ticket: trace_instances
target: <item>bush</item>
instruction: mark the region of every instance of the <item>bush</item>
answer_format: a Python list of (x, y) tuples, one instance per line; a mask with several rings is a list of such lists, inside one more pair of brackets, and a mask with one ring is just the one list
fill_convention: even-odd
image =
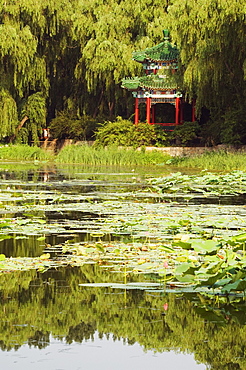
[(107, 121), (97, 130), (96, 135), (95, 146), (103, 146), (101, 147), (110, 146), (131, 146), (131, 139), (133, 135), (134, 127), (132, 123), (128, 120), (124, 120), (118, 116), (115, 122)]
[(198, 140), (198, 137), (200, 133), (200, 127), (198, 123), (199, 122), (184, 122), (183, 124), (178, 126), (174, 128), (173, 132), (171, 132), (169, 136), (170, 140), (175, 140), (176, 145), (184, 145), (182, 146), (188, 145), (192, 145), (197, 138)]
[(96, 137), (95, 146), (126, 146), (130, 146), (135, 147), (153, 145), (156, 141), (156, 135), (154, 126), (147, 123), (139, 123), (135, 125), (131, 122), (127, 120), (123, 120), (121, 117), (117, 117), (116, 122), (107, 121), (100, 127), (96, 133)]
[(155, 126), (147, 123), (139, 123), (136, 125), (134, 125), (132, 140), (132, 146), (137, 147), (144, 146), (148, 146), (155, 145), (157, 137), (156, 136)]
[(69, 112), (62, 112), (58, 113), (57, 117), (52, 120), (49, 125), (51, 137), (59, 140), (66, 139), (72, 139), (78, 141), (91, 140), (98, 125), (97, 121), (91, 117), (87, 116), (82, 116), (81, 118), (77, 118), (68, 113)]

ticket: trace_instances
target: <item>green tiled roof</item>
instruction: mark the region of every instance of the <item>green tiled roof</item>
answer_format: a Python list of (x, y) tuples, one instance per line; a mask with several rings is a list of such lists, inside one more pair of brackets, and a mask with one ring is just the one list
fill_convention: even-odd
[(172, 45), (169, 40), (169, 32), (166, 30), (164, 30), (164, 41), (157, 45), (150, 48), (148, 48), (143, 51), (134, 52), (133, 55), (133, 59), (136, 61), (141, 63), (149, 61), (158, 62), (169, 62), (178, 60), (179, 52), (176, 46)]
[(130, 90), (138, 90), (138, 89), (140, 86), (140, 78), (138, 77), (134, 77), (132, 78), (126, 78), (122, 79), (122, 87), (127, 89)]
[(177, 89), (177, 84), (175, 79), (175, 75), (174, 77), (170, 76), (166, 76), (165, 78), (162, 78), (157, 75), (155, 75), (151, 74), (151, 75), (139, 77), (130, 78), (126, 78), (122, 80), (122, 87), (127, 89), (130, 90), (137, 90), (141, 88), (147, 90), (159, 90), (161, 91)]

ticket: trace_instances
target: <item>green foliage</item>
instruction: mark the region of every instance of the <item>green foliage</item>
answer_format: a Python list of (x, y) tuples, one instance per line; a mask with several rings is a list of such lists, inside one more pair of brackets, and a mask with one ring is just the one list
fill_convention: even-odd
[(171, 140), (175, 140), (176, 145), (177, 144), (186, 145), (190, 145), (196, 139), (197, 139), (200, 132), (200, 127), (198, 123), (199, 122), (184, 122), (182, 125), (175, 127), (173, 131), (169, 135), (169, 139)]
[(89, 116), (83, 116), (79, 118), (75, 117), (70, 113), (64, 111), (57, 114), (57, 117), (52, 120), (49, 125), (51, 137), (59, 139), (59, 140), (64, 139), (72, 139), (76, 141), (78, 140), (82, 141), (83, 140), (91, 140), (98, 124), (98, 120), (95, 119)]
[(135, 150), (132, 148), (118, 148), (114, 146), (110, 146), (105, 148), (100, 146), (76, 145), (68, 145), (61, 149), (61, 150), (56, 157), (55, 161), (58, 163), (77, 163), (89, 165), (111, 165), (115, 166), (138, 165), (149, 165), (162, 164), (166, 162), (171, 156), (164, 154), (160, 152), (153, 151), (149, 152), (145, 152), (145, 150)]
[(199, 155), (195, 155), (187, 157), (178, 157), (170, 159), (170, 164), (180, 167), (195, 168), (214, 170), (230, 171), (231, 170), (246, 170), (245, 157), (244, 153), (222, 150), (218, 151), (214, 150), (215, 151), (211, 150)]
[(131, 147), (148, 146), (153, 145), (156, 141), (156, 135), (154, 126), (150, 125), (147, 123), (140, 123), (134, 126), (129, 120), (124, 120), (118, 116), (115, 122), (107, 121), (100, 127), (96, 133), (95, 145), (98, 146), (133, 146)]
[(14, 143), (17, 144), (21, 145), (22, 144), (26, 145), (29, 144), (29, 132), (27, 128), (28, 127), (22, 127), (18, 132), (18, 134), (15, 139)]
[[(38, 92), (29, 96), (24, 103), (22, 107), (21, 116), (22, 120), (26, 115), (28, 118), (25, 129), (26, 133), (28, 133), (29, 137), (28, 139), (37, 146), (39, 139), (42, 135), (42, 130), (46, 125), (46, 100), (42, 93)], [(23, 136), (23, 131), (22, 134)]]
[(232, 144), (236, 146), (246, 143), (246, 118), (245, 120), (246, 114), (245, 109), (236, 104), (234, 106), (224, 112), (220, 114), (216, 113), (213, 118), (211, 117), (206, 124), (201, 125), (201, 131), (202, 143), (208, 146), (213, 146), (221, 143), (228, 144)]
[(3, 160), (29, 161), (40, 160), (42, 161), (47, 160), (52, 160), (53, 156), (48, 152), (40, 148), (35, 146), (21, 145), (6, 145), (0, 147), (0, 159)]
[(115, 122), (106, 122), (97, 130), (95, 145), (98, 146), (109, 146), (113, 145), (118, 146), (130, 146), (134, 147), (147, 146), (158, 146), (163, 145), (165, 146), (170, 144), (174, 139), (176, 143), (184, 145), (191, 144), (198, 136), (200, 129), (198, 122), (187, 122), (175, 128), (173, 132), (168, 132), (164, 130), (162, 126), (145, 123), (139, 123), (135, 125), (128, 121), (118, 117)]
[[(180, 50), (181, 63), (184, 68), (184, 79), (183, 86), (188, 96), (196, 98), (198, 113), (204, 105), (210, 110), (211, 117), (215, 124), (214, 129), (221, 118), (220, 129), (225, 133), (218, 139), (223, 143), (233, 143), (239, 140), (241, 123), (245, 120), (245, 110), (244, 105), (246, 90), (246, 85), (244, 69), (246, 56), (245, 45), (246, 31), (244, 13), (244, 2), (235, 0), (229, 2), (225, 1), (201, 0), (195, 2), (191, 0), (184, 1), (180, 0), (174, 0), (168, 8), (168, 19), (173, 39), (177, 43)], [(214, 132), (211, 129), (211, 139), (215, 141)], [(229, 121), (230, 128), (227, 127)]]
[(131, 121), (125, 120), (124, 121), (121, 117), (117, 117), (116, 121), (112, 122), (111, 121), (107, 121), (103, 124), (99, 128), (96, 133), (95, 146), (129, 146), (133, 145), (132, 142), (132, 138), (134, 130), (134, 127)]
[(16, 128), (18, 124), (18, 116), (16, 103), (8, 91), (0, 87), (0, 139), (3, 139), (14, 134)]
[[(15, 133), (17, 122), (16, 109), (19, 113), (18, 121), (22, 120), (21, 108), (24, 101), (33, 106), (30, 118), (25, 125), (25, 130), (20, 129), (18, 141), (37, 141), (44, 123), (44, 116), (48, 118), (48, 123), (53, 119), (56, 113), (65, 111), (71, 99), (79, 118), (89, 116), (105, 116), (112, 121), (117, 116), (129, 117), (132, 113), (133, 101), (131, 94), (121, 88), (119, 82), (126, 76), (132, 77), (143, 73), (142, 65), (132, 60), (132, 52), (145, 49), (158, 43), (163, 39), (162, 28), (170, 28), (172, 41), (176, 43), (180, 51), (181, 87), (188, 99), (196, 98), (198, 117), (202, 107), (208, 107), (215, 130), (208, 127), (209, 136), (204, 126), (204, 139), (220, 143), (246, 143), (245, 118), (246, 82), (245, 77), (246, 56), (245, 45), (245, 9), (243, 0), (222, 1), (214, 0), (185, 1), (177, 0), (162, 2), (158, 0), (144, 1), (114, 0), (107, 2), (73, 0), (68, 2), (60, 1), (38, 0), (32, 3), (26, 0), (15, 2), (8, 0), (3, 2), (0, 11), (0, 110), (1, 124), (0, 139), (4, 140)], [(91, 129), (85, 134), (76, 121), (73, 134), (77, 140), (76, 131), (81, 131), (80, 137), (91, 136)], [(32, 100), (37, 93), (45, 100), (45, 107)], [(90, 119), (83, 127), (91, 125)]]
[(166, 131), (162, 125), (156, 125), (158, 124), (154, 125), (155, 134), (156, 140), (155, 146), (166, 146), (170, 145), (170, 133)]
[(246, 110), (243, 109), (243, 110), (238, 107), (235, 107), (229, 110), (226, 110), (225, 114), (222, 116), (223, 122), (221, 126), (221, 142), (227, 144), (245, 144), (246, 142)]
[(157, 139), (156, 137), (155, 126), (149, 124), (145, 122), (146, 123), (139, 123), (136, 125), (134, 125), (134, 129), (133, 134), (131, 141), (133, 146), (137, 147), (144, 146), (151, 146), (155, 144)]

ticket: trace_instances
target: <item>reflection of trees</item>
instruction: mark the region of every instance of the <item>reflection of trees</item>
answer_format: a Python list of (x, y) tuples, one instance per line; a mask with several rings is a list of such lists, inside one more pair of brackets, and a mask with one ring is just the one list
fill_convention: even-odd
[[(130, 344), (137, 342), (146, 349), (153, 349), (160, 351), (172, 349), (194, 353), (197, 361), (211, 364), (211, 369), (245, 369), (245, 341), (246, 327), (240, 324), (239, 317), (245, 312), (241, 306), (236, 304), (229, 306), (225, 304), (220, 311), (217, 303), (213, 308), (211, 302), (201, 301), (198, 296), (194, 298), (189, 296), (169, 294), (164, 295), (157, 292), (138, 290), (123, 291), (110, 289), (80, 287), (78, 283), (89, 282), (122, 282), (122, 275), (109, 273), (96, 265), (86, 265), (76, 269), (70, 268), (51, 271), (41, 274), (35, 271), (21, 272), (0, 275), (2, 309), (0, 313), (1, 349), (6, 350), (17, 348), (24, 343), (41, 348), (48, 346), (50, 334), (61, 339), (65, 338), (68, 343), (75, 341), (80, 342), (93, 337), (96, 330), (103, 336), (112, 333), (115, 339), (124, 338)], [(163, 303), (168, 303), (168, 310), (164, 312)], [(138, 281), (144, 280), (140, 275), (134, 279)], [(128, 280), (134, 280), (131, 275)], [(205, 321), (201, 316), (206, 317)]]
[(16, 234), (16, 233), (10, 234), (10, 236), (14, 237), (11, 239), (3, 240), (1, 243), (0, 247), (1, 253), (5, 254), (8, 257), (33, 257), (39, 256), (42, 254), (44, 247), (44, 242), (38, 241), (37, 239), (37, 235), (30, 235), (27, 237), (22, 239), (21, 237), (20, 240)]
[(69, 331), (67, 337), (66, 335), (66, 340), (69, 344), (75, 341), (80, 343), (84, 341), (82, 340), (86, 340), (93, 339), (93, 336), (96, 330), (96, 321), (92, 323), (86, 323), (82, 322), (79, 324), (75, 326), (69, 328)]
[(36, 347), (40, 349), (47, 347), (49, 344), (49, 339), (50, 333), (48, 332), (43, 332), (39, 330), (37, 330), (32, 336), (28, 338), (28, 345)]

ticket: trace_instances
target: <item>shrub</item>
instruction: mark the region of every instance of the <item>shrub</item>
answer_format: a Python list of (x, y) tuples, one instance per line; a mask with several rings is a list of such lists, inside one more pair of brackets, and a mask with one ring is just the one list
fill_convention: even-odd
[(132, 145), (131, 141), (133, 134), (134, 129), (134, 125), (128, 120), (124, 120), (118, 116), (115, 122), (107, 121), (103, 124), (101, 126), (96, 133), (95, 146), (113, 146), (111, 145), (118, 146), (130, 146)]
[(156, 134), (154, 125), (149, 124), (145, 122), (146, 123), (139, 123), (136, 125), (134, 125), (132, 140), (132, 145), (135, 147), (146, 146), (150, 146), (155, 144), (156, 142)]
[(153, 145), (156, 141), (156, 135), (154, 126), (147, 123), (138, 123), (137, 125), (133, 125), (133, 123), (127, 120), (123, 120), (121, 117), (117, 117), (116, 122), (107, 121), (100, 127), (96, 133), (96, 138), (95, 145), (98, 146), (130, 146), (135, 147)]
[(169, 136), (171, 140), (175, 140), (176, 144), (180, 145), (191, 145), (198, 137), (200, 133), (200, 127), (198, 123), (199, 122), (184, 122), (183, 124), (174, 128), (173, 132), (171, 132)]
[(87, 116), (83, 116), (80, 118), (73, 116), (67, 112), (63, 111), (63, 112), (58, 113), (57, 117), (52, 120), (49, 126), (50, 130), (50, 134), (52, 138), (56, 138), (60, 140), (63, 139), (72, 139), (76, 141), (85, 140), (91, 140), (98, 125), (97, 121), (91, 117)]

